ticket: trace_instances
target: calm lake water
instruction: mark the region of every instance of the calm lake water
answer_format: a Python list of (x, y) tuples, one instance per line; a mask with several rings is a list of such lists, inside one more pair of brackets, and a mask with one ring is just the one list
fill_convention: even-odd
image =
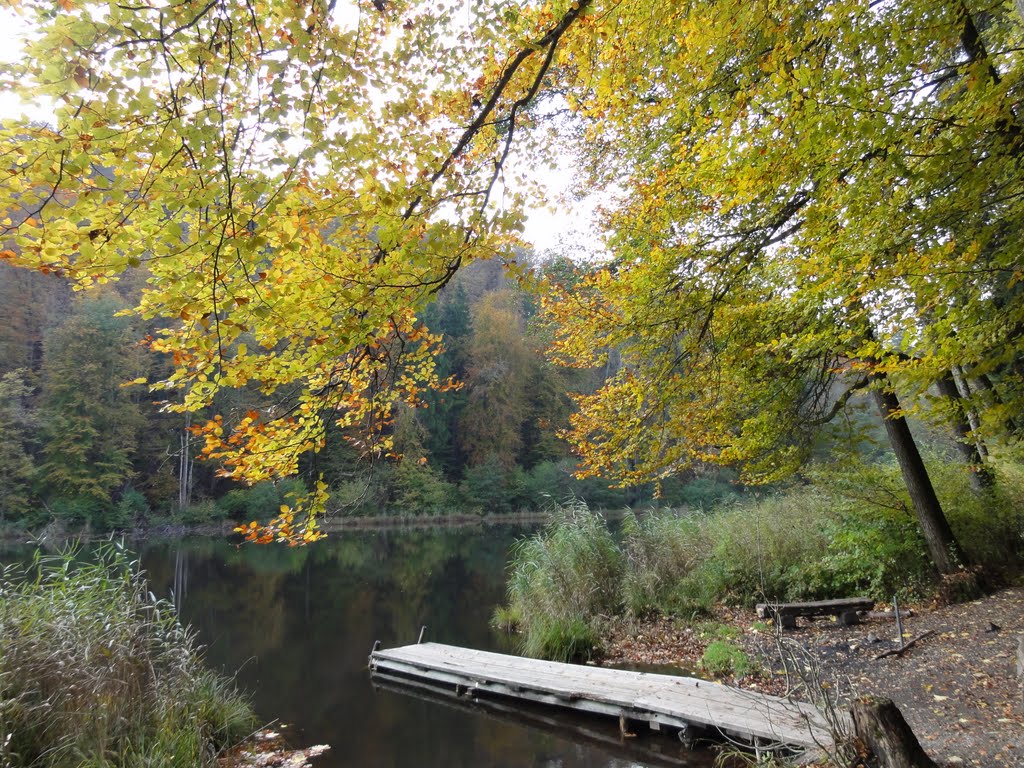
[(508, 639), (488, 628), (489, 617), (502, 598), (509, 547), (529, 530), (509, 527), (339, 532), (312, 546), (301, 548), (235, 546), (227, 541), (208, 538), (150, 542), (138, 546), (154, 592), (166, 596), (175, 588), (182, 618), (197, 630), (210, 664), (236, 674), (239, 686), (250, 692), (259, 717), (291, 724), (290, 739), (295, 746), (329, 743), (331, 750), (314, 764), (319, 767), (500, 768), (518, 766), (711, 766), (710, 753), (687, 753), (676, 740), (655, 735), (621, 741), (613, 721), (554, 718), (544, 710), (530, 724), (490, 711), (467, 709), (372, 686), (366, 659), (375, 639), (387, 647), (415, 642), (422, 625), (427, 625), (426, 639), (490, 650), (510, 651)]

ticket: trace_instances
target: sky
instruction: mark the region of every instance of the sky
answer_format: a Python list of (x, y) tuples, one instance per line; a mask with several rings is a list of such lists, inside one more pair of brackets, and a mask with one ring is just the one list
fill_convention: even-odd
[[(556, 170), (538, 171), (537, 177), (548, 191), (544, 197), (548, 205), (529, 207), (523, 238), (534, 245), (538, 253), (551, 253), (572, 252), (578, 255), (580, 250), (599, 252), (601, 247), (594, 216), (594, 204), (593, 200), (569, 201), (567, 193), (573, 178), (573, 169), (570, 159), (564, 157), (559, 159)], [(28, 31), (23, 19), (9, 7), (0, 7), (0, 63), (17, 61), (22, 51), (22, 40)], [(24, 104), (13, 94), (0, 87), (0, 118), (26, 114), (30, 119), (52, 122), (52, 112), (45, 104), (35, 105)]]

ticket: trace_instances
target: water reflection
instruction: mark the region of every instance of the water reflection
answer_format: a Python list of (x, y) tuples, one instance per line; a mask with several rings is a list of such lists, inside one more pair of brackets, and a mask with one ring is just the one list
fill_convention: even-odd
[[(402, 767), (623, 766), (666, 765), (685, 752), (668, 738), (618, 744), (617, 727), (606, 721), (563, 726), (542, 712), (533, 721), (507, 712), (462, 707), (373, 687), (365, 666), (374, 639), (386, 647), (414, 642), (425, 623), (429, 640), (502, 651), (502, 637), (489, 629), (488, 618), (503, 595), (505, 565), (509, 547), (523, 529), (492, 528), (338, 533), (312, 547), (293, 549), (274, 547), (235, 547), (224, 541), (201, 539), (144, 544), (141, 557), (156, 592), (174, 596), (184, 620), (197, 629), (212, 665), (238, 671), (238, 683), (251, 693), (259, 716), (294, 724), (296, 744), (329, 743), (332, 749), (317, 765)], [(710, 756), (688, 757), (687, 765), (711, 765)]]

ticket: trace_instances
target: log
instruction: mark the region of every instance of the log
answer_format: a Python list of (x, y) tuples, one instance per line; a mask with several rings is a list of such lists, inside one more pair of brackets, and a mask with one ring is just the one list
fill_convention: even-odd
[[(839, 615), (839, 624), (845, 626), (852, 626), (860, 623), (865, 620), (892, 620), (896, 618), (896, 611), (873, 611), (858, 610), (856, 611), (847, 611)], [(903, 619), (915, 616), (913, 610), (900, 608), (899, 615)]]
[(854, 700), (850, 708), (856, 737), (877, 762), (879, 768), (937, 768), (936, 764), (925, 752), (900, 711), (890, 699), (866, 696)]
[[(894, 620), (896, 617), (896, 611), (869, 611), (865, 614), (864, 618), (875, 620)], [(899, 612), (900, 618), (908, 618), (914, 616), (914, 611), (911, 609), (900, 608)]]

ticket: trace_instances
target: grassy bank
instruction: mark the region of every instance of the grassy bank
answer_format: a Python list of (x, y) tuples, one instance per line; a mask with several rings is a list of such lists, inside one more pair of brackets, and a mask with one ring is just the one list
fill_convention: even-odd
[(252, 731), (255, 715), (231, 682), (205, 669), (193, 635), (179, 623), (172, 605), (153, 597), (125, 550), (111, 543), (99, 547), (87, 562), (77, 560), (73, 553), (37, 557), (29, 567), (7, 567), (0, 579), (0, 765), (11, 768), (132, 768), (145, 766), (194, 767), (214, 765), (216, 754)]
[[(896, 467), (879, 463), (821, 467), (804, 484), (766, 496), (720, 506), (712, 510), (658, 511), (625, 517), (619, 537), (613, 537), (602, 518), (579, 503), (557, 508), (546, 530), (519, 544), (509, 573), (508, 604), (496, 614), (495, 623), (521, 629), (525, 653), (560, 659), (586, 658), (598, 652), (604, 624), (613, 617), (663, 614), (690, 622), (709, 616), (717, 604), (751, 605), (758, 600), (797, 600), (868, 595), (878, 600), (927, 598), (942, 588), (928, 560), (926, 549)], [(1018, 465), (1002, 466), (995, 489), (980, 495), (970, 491), (965, 473), (955, 464), (934, 459), (930, 468), (951, 525), (969, 557), (996, 578), (1019, 572), (1024, 552), (1024, 478)]]

